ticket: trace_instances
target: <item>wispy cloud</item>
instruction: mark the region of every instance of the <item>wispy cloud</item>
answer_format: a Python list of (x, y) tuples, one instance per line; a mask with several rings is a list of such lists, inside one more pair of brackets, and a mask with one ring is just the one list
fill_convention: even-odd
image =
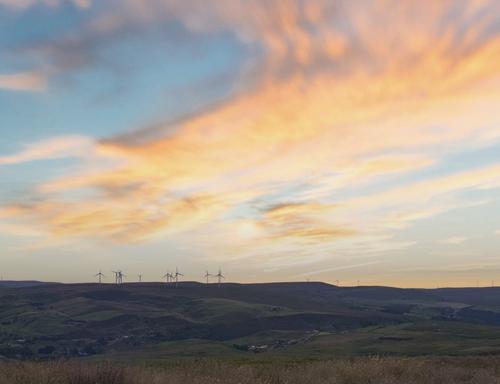
[(52, 7), (56, 6), (65, 1), (69, 1), (81, 8), (88, 8), (91, 4), (91, 0), (0, 0), (0, 6), (6, 6), (19, 9), (24, 9), (32, 6), (37, 4), (41, 4)]
[(353, 269), (365, 267), (382, 263), (379, 261), (371, 261), (369, 262), (361, 263), (339, 266), (333, 267), (300, 274), (293, 276), (296, 277), (302, 277), (320, 274), (329, 272)]
[(452, 237), (451, 237), (441, 240), (441, 243), (451, 245), (456, 245), (461, 244), (467, 240), (468, 240), (468, 237), (464, 236), (454, 236)]
[[(477, 66), (482, 67), (481, 76), (494, 70), (493, 60), (482, 60), (497, 53), (489, 44), (494, 41), (495, 17), (489, 17), (498, 11), (497, 1), (461, 0), (455, 3), (443, 2), (424, 6), (407, 1), (374, 1), (369, 4), (341, 0), (333, 1), (319, 0), (286, 2), (257, 0), (250, 3), (239, 0), (211, 0), (203, 2), (195, 0), (124, 0), (117, 4), (112, 1), (100, 2), (96, 16), (72, 33), (40, 42), (29, 50), (56, 73), (98, 65), (116, 66), (108, 56), (102, 55), (112, 43), (134, 33), (139, 33), (152, 26), (173, 23), (180, 23), (191, 37), (231, 33), (242, 43), (254, 51), (262, 51), (253, 70), (252, 85), (260, 78), (263, 83), (275, 83), (276, 79), (291, 76), (298, 73), (309, 75), (324, 72), (337, 73), (337, 79), (345, 76), (357, 78), (359, 86), (368, 87), (366, 93), (354, 92), (354, 86), (345, 98), (351, 101), (360, 98), (381, 96), (380, 89), (394, 100), (411, 85), (418, 95), (432, 91), (444, 91), (478, 75)], [(22, 8), (35, 4), (58, 5), (64, 0), (0, 0), (5, 4)], [(389, 79), (385, 84), (378, 83), (369, 91), (372, 73), (381, 73), (390, 68), (398, 78), (396, 83)], [(84, 8), (92, 4), (87, 0), (73, 0), (77, 5)], [(165, 40), (179, 40), (179, 35), (164, 35)], [(392, 11), (390, 15), (380, 11), (389, 7)], [(384, 27), (389, 23), (395, 27), (389, 31)], [(454, 15), (453, 24), (446, 19)], [(462, 60), (469, 55), (472, 60)], [(377, 42), (373, 35), (381, 37)], [(447, 81), (440, 81), (445, 75)]]
[(47, 86), (47, 78), (44, 74), (35, 72), (19, 72), (21, 73), (0, 74), (0, 90), (21, 91), (29, 91), (36, 92), (45, 90)]
[(327, 220), (336, 206), (332, 205), (313, 203), (283, 203), (270, 207), (264, 211), (263, 217), (256, 221), (256, 225), (260, 226), (265, 234), (271, 239), (280, 240), (284, 238), (291, 238), (302, 239), (315, 242), (322, 241), (331, 241), (336, 239), (355, 235), (356, 231), (347, 227), (332, 223)]
[(23, 237), (39, 237), (47, 235), (42, 231), (38, 230), (29, 225), (25, 225), (9, 223), (0, 223), (0, 234), (3, 235)]
[(94, 141), (88, 137), (80, 136), (63, 136), (45, 140), (27, 145), (22, 151), (11, 155), (4, 156), (0, 156), (0, 165), (9, 165), (39, 160), (75, 157), (91, 156), (95, 145)]
[[(144, 139), (138, 126), (137, 134), (119, 135), (100, 141), (56, 139), (29, 147), (19, 153), (0, 158), (4, 165), (40, 159), (74, 156), (91, 149), (89, 157), (106, 155), (128, 160), (114, 169), (91, 167), (41, 184), (35, 202), (13, 202), (9, 215), (44, 224), (57, 236), (108, 238), (121, 242), (141, 240), (166, 233), (191, 232), (191, 239), (227, 243), (244, 255), (275, 250), (277, 257), (287, 257), (282, 250), (317, 252), (319, 259), (332, 256), (326, 251), (336, 243), (343, 252), (377, 253), (410, 247), (414, 242), (393, 240), (390, 235), (411, 223), (478, 201), (461, 197), (460, 192), (484, 187), (500, 180), (500, 167), (498, 163), (422, 176), (417, 181), (408, 176), (439, 164), (449, 147), (471, 148), (477, 140), (498, 131), (498, 117), (500, 42), (492, 27), (498, 22), (498, 1), (425, 4), (407, 1), (361, 3), (349, 1), (268, 2), (222, 1), (205, 2), (191, 1), (126, 1), (98, 13), (80, 32), (41, 44), (40, 48), (49, 59), (62, 63), (76, 63), (69, 56), (79, 54), (79, 65), (86, 62), (86, 50), (99, 49), (92, 44), (123, 29), (176, 20), (192, 34), (232, 33), (243, 45), (261, 48), (255, 69), (259, 81), (216, 106), (172, 123), (158, 124)], [(340, 268), (356, 268), (376, 263), (352, 264)], [(484, 124), (477, 124), (479, 115)]]

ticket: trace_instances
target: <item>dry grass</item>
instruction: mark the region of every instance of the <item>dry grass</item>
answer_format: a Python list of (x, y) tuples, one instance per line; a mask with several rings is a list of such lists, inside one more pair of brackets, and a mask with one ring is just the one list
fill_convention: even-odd
[(33, 362), (16, 362), (0, 364), (0, 384), (6, 384), (189, 384), (296, 384), (301, 383), (362, 384), (366, 383), (389, 384), (397, 383), (414, 384), (418, 383), (433, 384), (457, 384), (464, 383), (471, 384), (500, 383), (500, 358), (494, 357), (469, 358), (364, 358), (305, 363), (247, 364), (240, 365), (213, 361), (192, 362), (163, 367), (127, 366), (109, 363), (86, 363), (78, 361), (37, 363)]

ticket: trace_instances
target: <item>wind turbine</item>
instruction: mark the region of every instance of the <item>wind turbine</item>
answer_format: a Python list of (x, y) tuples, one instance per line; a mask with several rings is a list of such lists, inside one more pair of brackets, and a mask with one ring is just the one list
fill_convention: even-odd
[(102, 277), (106, 277), (105, 276), (101, 271), (100, 269), (99, 272), (99, 273), (95, 275), (94, 276), (94, 277), (98, 277), (98, 283), (101, 284), (102, 282)]
[(170, 274), (168, 270), (167, 271), (167, 272), (164, 276), (163, 274), (163, 278), (167, 279), (166, 280), (166, 283), (169, 284), (171, 280), (172, 275)]
[(179, 272), (177, 267), (176, 266), (176, 271), (174, 275), (173, 276), (175, 279), (175, 284), (176, 288), (178, 284), (178, 280), (179, 276), (184, 276), (183, 274)]
[(220, 288), (221, 284), (221, 279), (225, 278), (223, 274), (222, 273), (221, 268), (219, 268), (218, 274), (214, 276), (218, 278), (218, 285)]
[(142, 274), (138, 274), (139, 283), (143, 282), (142, 281)]
[(212, 276), (208, 271), (207, 269), (204, 277), (206, 278), (206, 284), (210, 283), (209, 282), (209, 277)]
[(115, 277), (115, 284), (119, 284), (119, 279), (120, 281), (119, 275), (120, 277), (120, 272), (118, 271), (112, 271), (110, 272), (114, 273)]
[(123, 282), (123, 277), (126, 277), (126, 275), (122, 273), (121, 269), (120, 271), (112, 271), (115, 275), (115, 283), (118, 284), (122, 284)]

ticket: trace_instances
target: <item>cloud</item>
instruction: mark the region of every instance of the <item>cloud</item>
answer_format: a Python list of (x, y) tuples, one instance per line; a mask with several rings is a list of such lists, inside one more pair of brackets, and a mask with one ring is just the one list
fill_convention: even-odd
[(467, 240), (468, 240), (468, 237), (462, 236), (454, 236), (452, 237), (451, 237), (441, 240), (441, 243), (451, 245), (456, 245), (461, 244)]
[(79, 202), (60, 202), (46, 201), (14, 205), (3, 211), (3, 216), (10, 219), (33, 215), (37, 216), (40, 224), (48, 225), (51, 233), (56, 237), (62, 238), (69, 237), (78, 237), (100, 239), (111, 239), (117, 242), (133, 242), (146, 239), (162, 230), (166, 229), (174, 233), (209, 220), (213, 215), (213, 210), (218, 207), (210, 196), (195, 196), (179, 199), (164, 199), (165, 201), (153, 201), (135, 200), (135, 203), (130, 200), (130, 194), (120, 198), (116, 197), (112, 200)]
[(21, 91), (29, 91), (36, 92), (45, 90), (47, 86), (47, 80), (46, 76), (40, 73), (32, 72), (19, 72), (21, 73), (7, 74), (0, 74), (0, 90)]
[[(16, 9), (23, 9), (28, 8), (35, 5), (40, 4), (53, 7), (57, 6), (64, 1), (69, 1), (67, 0), (0, 0), (0, 6), (5, 6), (10, 7)], [(69, 0), (80, 8), (88, 8), (91, 4), (91, 0)]]
[(47, 235), (42, 231), (37, 230), (31, 226), (11, 223), (0, 223), (0, 233), (1, 235), (25, 237), (39, 237)]
[(283, 203), (268, 208), (264, 213), (264, 217), (258, 221), (258, 225), (261, 226), (269, 238), (281, 240), (287, 238), (303, 239), (314, 242), (323, 241), (331, 241), (343, 237), (354, 236), (355, 230), (331, 223), (326, 219), (331, 211), (335, 209), (335, 206), (315, 203)]
[[(453, 79), (453, 73), (466, 77), (477, 74), (477, 66), (487, 65), (494, 71), (494, 52), (485, 52), (486, 45), (494, 39), (497, 7), (497, 1), (471, 1), (441, 2), (424, 6), (408, 1), (374, 1), (369, 4), (342, 0), (331, 1), (319, 0), (289, 2), (256, 0), (251, 3), (241, 0), (123, 0), (118, 3), (111, 1), (100, 2), (97, 15), (75, 32), (41, 42), (27, 51), (39, 55), (39, 60), (52, 68), (54, 73), (77, 70), (83, 67), (102, 65), (114, 68), (118, 64), (100, 53), (107, 52), (110, 45), (132, 34), (136, 35), (156, 26), (173, 23), (182, 25), (189, 38), (230, 33), (253, 53), (261, 52), (250, 60), (257, 65), (252, 71), (252, 87), (259, 77), (262, 82), (274, 82), (276, 78), (287, 77), (299, 72), (305, 75), (314, 74), (319, 71), (334, 73), (340, 76), (357, 75), (363, 85), (369, 84), (360, 74), (364, 73), (368, 75), (390, 69), (397, 71), (402, 75), (413, 73), (415, 91), (423, 95), (427, 87), (447, 75), (447, 80), (434, 84), (436, 89), (450, 87), (464, 79)], [(408, 79), (402, 78), (401, 86), (394, 82), (384, 85), (384, 92), (396, 98)], [(462, 69), (456, 67), (462, 55), (478, 54), (475, 60)], [(179, 34), (165, 34), (162, 39), (176, 43), (180, 40)], [(426, 66), (426, 76), (419, 76), (420, 66)], [(26, 0), (18, 3), (25, 5), (35, 4), (35, 0)], [(50, 4), (60, 4), (55, 0), (46, 0)], [(90, 3), (82, 0), (78, 4), (85, 6)], [(385, 27), (389, 23), (395, 27), (389, 30)], [(390, 8), (391, 14), (381, 11)], [(12, 5), (18, 2), (6, 0)], [(448, 21), (453, 16), (453, 24)], [(491, 53), (487, 61), (483, 59)], [(376, 91), (380, 92), (381, 84)]]
[(63, 136), (49, 139), (28, 145), (21, 151), (15, 154), (0, 157), (0, 166), (10, 165), (40, 160), (74, 157), (78, 157), (91, 156), (94, 146), (94, 141), (87, 137), (74, 135), (76, 136)]
[(308, 272), (296, 275), (293, 277), (302, 277), (320, 274), (330, 272), (343, 270), (354, 269), (373, 265), (382, 263), (379, 261), (369, 261), (371, 262), (367, 262), (347, 265), (339, 266), (332, 267), (310, 272)]
[[(123, 1), (99, 13), (84, 29), (54, 41), (44, 42), (38, 49), (64, 71), (93, 62), (88, 57), (105, 39), (123, 31), (167, 21), (180, 22), (191, 35), (232, 33), (249, 49), (260, 47), (257, 62), (258, 81), (215, 107), (146, 130), (139, 126), (136, 134), (118, 135), (91, 144), (91, 155), (126, 159), (126, 163), (109, 169), (93, 167), (40, 184), (38, 200), (25, 205), (13, 203), (17, 216), (45, 224), (55, 235), (108, 238), (122, 242), (139, 240), (165, 233), (191, 232), (196, 239), (230, 242), (228, 234), (239, 233), (233, 247), (262, 250), (275, 244), (327, 254), (325, 248), (337, 243), (344, 253), (350, 248), (366, 253), (405, 248), (413, 243), (387, 240), (393, 232), (417, 221), (472, 202), (458, 197), (460, 191), (479, 188), (500, 179), (499, 165), (460, 170), (414, 182), (409, 176), (438, 164), (451, 148), (467, 149), (496, 130), (500, 121), (498, 114), (500, 41), (493, 31), (498, 20), (497, 1), (439, 2), (431, 5), (408, 1), (362, 3), (347, 1), (270, 2), (222, 1), (205, 2), (197, 1)], [(0, 159), (0, 164), (11, 164), (35, 159), (71, 156), (90, 144), (47, 142)], [(221, 230), (221, 236), (214, 235), (213, 228)], [(477, 124), (479, 115), (484, 124)]]
[(493, 181), (498, 181), (500, 177), (500, 165), (496, 164), (479, 168), (453, 173), (445, 176), (429, 178), (422, 181), (410, 183), (385, 190), (379, 193), (365, 195), (344, 200), (343, 204), (338, 208), (338, 214), (351, 213), (357, 211), (363, 212), (366, 222), (370, 222), (372, 217), (383, 227), (387, 225), (390, 227), (404, 225), (411, 221), (422, 218), (427, 218), (446, 211), (460, 207), (468, 207), (483, 204), (484, 200), (465, 200), (455, 197), (460, 192), (466, 190), (477, 190)]

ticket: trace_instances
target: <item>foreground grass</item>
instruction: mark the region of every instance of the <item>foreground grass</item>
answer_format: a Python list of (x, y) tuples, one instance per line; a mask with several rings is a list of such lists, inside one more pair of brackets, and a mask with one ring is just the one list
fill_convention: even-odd
[(466, 383), (471, 384), (500, 383), (500, 357), (472, 357), (470, 358), (362, 358), (303, 363), (249, 364), (240, 365), (206, 360), (198, 362), (180, 363), (162, 367), (132, 366), (109, 363), (94, 363), (75, 361), (38, 363), (34, 362), (10, 362), (0, 364), (0, 384), (6, 384), (182, 384), (230, 384), (282, 384), (313, 383), (350, 384), (375, 383), (388, 384), (397, 383), (414, 384), (419, 383), (434, 384), (455, 384)]

